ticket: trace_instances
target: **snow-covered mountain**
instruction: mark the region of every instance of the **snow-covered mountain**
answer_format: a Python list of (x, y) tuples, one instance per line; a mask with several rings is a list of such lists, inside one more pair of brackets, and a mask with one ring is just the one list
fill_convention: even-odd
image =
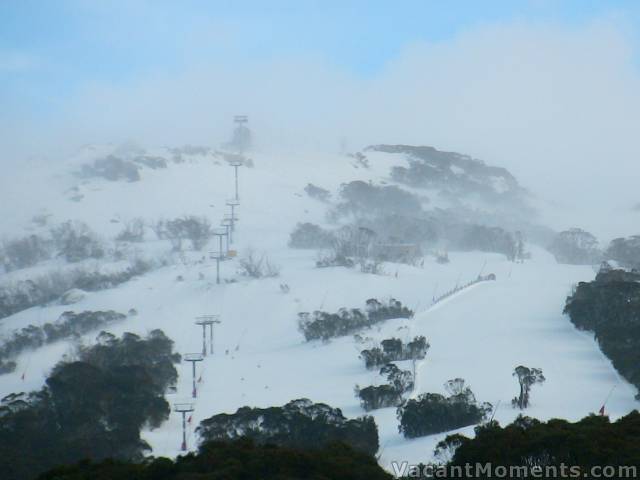
[[(200, 420), (247, 405), (265, 407), (304, 397), (339, 408), (350, 418), (364, 414), (353, 387), (381, 384), (384, 380), (376, 371), (366, 370), (358, 352), (391, 337), (407, 339), (423, 334), (432, 345), (425, 359), (417, 364), (414, 397), (425, 392), (444, 393), (443, 382), (460, 376), (466, 380), (479, 400), (493, 403), (495, 419), (506, 424), (520, 413), (510, 406), (519, 386), (511, 374), (517, 364), (542, 368), (548, 381), (534, 388), (529, 415), (543, 419), (559, 417), (575, 420), (598, 410), (614, 385), (618, 385), (607, 405), (608, 414), (616, 418), (636, 408), (635, 389), (619, 377), (589, 334), (577, 331), (561, 311), (574, 283), (593, 279), (595, 271), (589, 266), (560, 265), (541, 247), (529, 242), (530, 259), (516, 264), (500, 253), (449, 250), (449, 263), (439, 263), (426, 247), (423, 260), (412, 264), (385, 262), (377, 275), (342, 267), (315, 268), (318, 251), (289, 248), (289, 234), (303, 221), (334, 230), (330, 214), (340, 203), (341, 185), (356, 181), (371, 185), (396, 187), (415, 196), (426, 219), (455, 213), (459, 222), (492, 220), (497, 226), (515, 206), (523, 212), (528, 200), (525, 190), (508, 171), (455, 154), (443, 153), (429, 147), (377, 146), (352, 156), (318, 153), (254, 153), (240, 170), (238, 218), (232, 248), (238, 256), (220, 263), (221, 284), (216, 284), (216, 265), (207, 252), (218, 249), (215, 238), (199, 251), (187, 243), (179, 252), (153, 228), (160, 221), (191, 215), (207, 218), (216, 228), (229, 210), (226, 201), (235, 197), (233, 156), (214, 149), (189, 147), (144, 149), (131, 146), (86, 146), (63, 165), (45, 165), (29, 172), (30, 185), (4, 179), (0, 213), (2, 233), (7, 239), (29, 235), (47, 236), (51, 228), (70, 220), (85, 223), (104, 247), (103, 255), (70, 264), (61, 257), (46, 258), (36, 264), (2, 274), (1, 286), (70, 270), (121, 272), (136, 259), (145, 259), (150, 268), (110, 288), (103, 288), (73, 296), (64, 306), (58, 299), (17, 312), (0, 320), (0, 333), (7, 339), (15, 329), (55, 321), (64, 311), (113, 310), (129, 315), (107, 328), (116, 335), (128, 331), (142, 334), (160, 327), (174, 342), (179, 353), (200, 352), (203, 332), (194, 322), (198, 315), (217, 314), (222, 323), (215, 326), (215, 352), (198, 365), (198, 396), (190, 429), (189, 448), (197, 446), (193, 430)], [(306, 342), (297, 325), (299, 312), (364, 307), (367, 298), (396, 298), (416, 312), (412, 319), (388, 320), (371, 329), (325, 342)], [(393, 461), (426, 462), (445, 433), (409, 440), (399, 434), (395, 407), (371, 411), (380, 429), (380, 463), (386, 467)], [(0, 395), (39, 388), (54, 363), (72, 352), (73, 342), (63, 340), (17, 355), (15, 371), (0, 376)], [(156, 455), (179, 454), (181, 419), (176, 413), (158, 429), (143, 433)], [(251, 250), (279, 269), (279, 277), (255, 279), (239, 275), (239, 262)], [(176, 393), (167, 394), (168, 402), (191, 401), (191, 364), (182, 364)], [(487, 273), (495, 273), (496, 281), (477, 283), (432, 306), (434, 297)], [(144, 221), (142, 241), (115, 241), (124, 229), (138, 218)], [(330, 192), (324, 202), (304, 191), (309, 184)], [(98, 331), (82, 334), (82, 342), (92, 343)]]

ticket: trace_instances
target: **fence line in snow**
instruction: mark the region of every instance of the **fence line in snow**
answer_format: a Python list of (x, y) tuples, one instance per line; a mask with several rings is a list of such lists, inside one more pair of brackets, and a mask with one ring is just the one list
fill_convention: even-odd
[(495, 281), (496, 279), (495, 274), (489, 274), (484, 276), (480, 275), (474, 280), (462, 285), (457, 285), (452, 289), (437, 297), (434, 296), (432, 300), (432, 306), (467, 288), (476, 284), (487, 281)]

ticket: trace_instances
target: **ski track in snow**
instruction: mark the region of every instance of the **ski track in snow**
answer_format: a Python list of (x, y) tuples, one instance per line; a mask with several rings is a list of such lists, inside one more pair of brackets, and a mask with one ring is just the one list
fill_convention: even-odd
[[(565, 299), (574, 283), (593, 279), (594, 271), (589, 267), (558, 265), (546, 251), (531, 246), (532, 259), (522, 264), (509, 263), (500, 255), (475, 252), (449, 254), (452, 263), (443, 266), (427, 259), (423, 269), (405, 265), (385, 265), (388, 275), (371, 275), (341, 268), (314, 268), (316, 252), (287, 249), (288, 234), (299, 220), (323, 224), (326, 206), (303, 195), (302, 190), (309, 181), (334, 192), (341, 181), (386, 179), (388, 164), (371, 170), (355, 169), (345, 157), (304, 156), (285, 163), (280, 156), (256, 155), (256, 168), (240, 170), (241, 201), (236, 246), (240, 254), (251, 246), (266, 253), (281, 269), (280, 278), (256, 280), (239, 279), (236, 283), (215, 285), (215, 264), (208, 260), (198, 263), (207, 252), (188, 252), (185, 263), (173, 263), (112, 289), (90, 293), (78, 305), (35, 307), (0, 321), (2, 331), (55, 320), (63, 311), (112, 309), (124, 313), (134, 307), (139, 314), (108, 327), (115, 335), (127, 331), (142, 334), (159, 327), (175, 341), (176, 350), (182, 354), (201, 351), (201, 328), (193, 324), (197, 315), (218, 314), (223, 322), (215, 327), (215, 353), (198, 366), (198, 396), (189, 430), (189, 449), (197, 448), (194, 428), (205, 418), (244, 406), (267, 407), (303, 397), (340, 408), (348, 418), (365, 414), (353, 392), (356, 384), (362, 387), (383, 382), (377, 371), (366, 371), (358, 352), (394, 335), (405, 340), (424, 334), (431, 346), (426, 358), (418, 364), (415, 395), (427, 392), (444, 393), (443, 382), (456, 377), (464, 378), (479, 400), (499, 405), (494, 416), (504, 426), (520, 413), (510, 406), (518, 384), (511, 374), (519, 364), (542, 368), (548, 381), (532, 390), (532, 406), (524, 413), (542, 419), (558, 417), (576, 420), (598, 410), (613, 385), (619, 384), (607, 405), (607, 413), (614, 419), (636, 408), (635, 388), (620, 379), (590, 334), (577, 331), (562, 313)], [(41, 184), (53, 222), (74, 218), (84, 220), (104, 237), (113, 237), (122, 226), (109, 220), (143, 217), (149, 221), (186, 214), (206, 215), (217, 223), (223, 212), (224, 200), (232, 196), (232, 168), (209, 160), (170, 166), (168, 170), (144, 170), (140, 183), (92, 182), (83, 185), (84, 199), (76, 204), (60, 193), (73, 184), (67, 178)], [(360, 334), (368, 339), (360, 345), (353, 337), (306, 343), (297, 328), (297, 312), (320, 309), (334, 313), (340, 307), (363, 308), (367, 298), (385, 299), (392, 296), (417, 312), (413, 319), (388, 320)], [(398, 434), (395, 407), (371, 412), (380, 428), (380, 463), (388, 469), (391, 461), (427, 462), (442, 434), (409, 440)], [(40, 388), (54, 363), (73, 350), (70, 342), (60, 342), (19, 356), (16, 372), (0, 376), (0, 395)], [(174, 413), (158, 430), (143, 432), (155, 456), (180, 454), (181, 417)], [(427, 309), (436, 288), (443, 290), (476, 278), (485, 261), (484, 273), (495, 273), (498, 280), (474, 285)], [(0, 210), (8, 219), (27, 218), (40, 210), (17, 192)], [(179, 366), (178, 393), (166, 395), (169, 402), (191, 401), (191, 365), (185, 362)], [(236, 278), (236, 259), (221, 263), (222, 278)], [(279, 284), (288, 283), (292, 291), (284, 295)], [(98, 331), (84, 336), (83, 341), (92, 342)], [(458, 431), (472, 436), (473, 426)], [(398, 362), (402, 368), (411, 368), (408, 362)]]

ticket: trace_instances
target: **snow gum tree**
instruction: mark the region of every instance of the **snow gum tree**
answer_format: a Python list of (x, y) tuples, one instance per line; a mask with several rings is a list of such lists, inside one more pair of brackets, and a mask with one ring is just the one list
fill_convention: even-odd
[(515, 368), (513, 375), (518, 379), (520, 390), (519, 395), (512, 400), (512, 404), (514, 408), (525, 409), (529, 407), (530, 391), (533, 385), (537, 384), (541, 384), (546, 380), (541, 369), (535, 368), (530, 368), (522, 365)]

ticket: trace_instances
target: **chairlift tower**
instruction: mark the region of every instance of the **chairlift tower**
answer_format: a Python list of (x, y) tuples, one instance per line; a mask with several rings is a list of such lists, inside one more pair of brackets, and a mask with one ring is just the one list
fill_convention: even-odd
[(232, 219), (231, 228), (232, 232), (234, 231), (235, 227), (234, 223), (236, 219), (235, 208), (239, 206), (240, 204), (239, 200), (237, 198), (235, 199), (230, 199), (226, 201), (226, 205), (230, 207), (231, 209), (231, 221)]
[(210, 258), (216, 260), (216, 283), (220, 285), (220, 262), (227, 258), (227, 256), (223, 248), (223, 237), (228, 236), (228, 233), (226, 229), (214, 229), (213, 234), (219, 238), (219, 250), (210, 252)]
[(223, 247), (223, 239), (224, 237), (228, 237), (228, 232), (226, 227), (224, 228), (217, 228), (213, 229), (213, 235), (218, 237), (219, 244), (218, 245), (218, 250), (219, 252), (224, 253), (225, 249)]
[(229, 246), (231, 238), (231, 221), (223, 218), (220, 223), (220, 224), (226, 231), (226, 240), (225, 251), (228, 258), (229, 255)]
[(184, 360), (192, 363), (192, 397), (195, 398), (197, 397), (196, 382), (196, 363), (204, 360), (202, 353), (188, 353), (184, 355)]
[(192, 403), (175, 403), (174, 406), (174, 411), (182, 414), (182, 438), (181, 451), (187, 451), (186, 434), (186, 414), (194, 411), (194, 407)]
[(221, 225), (225, 227), (227, 229), (228, 233), (228, 245), (232, 244), (233, 242), (233, 234), (232, 227), (233, 221), (230, 216), (225, 215), (225, 216), (221, 221)]
[(234, 213), (232, 214), (224, 214), (224, 215), (223, 219), (229, 223), (230, 227), (230, 242), (233, 243), (233, 234), (235, 231), (235, 225), (240, 219), (236, 216), (234, 211)]
[(241, 159), (234, 159), (229, 161), (229, 166), (230, 164), (233, 168), (234, 166), (235, 174), (235, 196), (234, 198), (237, 202), (239, 199), (238, 178), (238, 168), (243, 165), (244, 165), (244, 161)]
[[(234, 123), (236, 124), (236, 128), (235, 132), (243, 133), (248, 131), (245, 126), (248, 122), (248, 115), (234, 115)], [(247, 140), (246, 134), (245, 136), (239, 135), (237, 144), (238, 150), (240, 155), (242, 155), (244, 151), (245, 143)]]
[(209, 343), (210, 354), (213, 354), (214, 352), (213, 342), (214, 336), (213, 332), (214, 324), (220, 324), (221, 322), (218, 315), (203, 315), (196, 318), (195, 325), (202, 325), (202, 355), (205, 356), (207, 355), (206, 341), (206, 330), (208, 325), (210, 330)]
[(211, 252), (210, 253), (210, 258), (216, 260), (216, 284), (220, 284), (220, 262), (226, 259), (228, 257), (227, 256), (224, 251), (213, 251)]

